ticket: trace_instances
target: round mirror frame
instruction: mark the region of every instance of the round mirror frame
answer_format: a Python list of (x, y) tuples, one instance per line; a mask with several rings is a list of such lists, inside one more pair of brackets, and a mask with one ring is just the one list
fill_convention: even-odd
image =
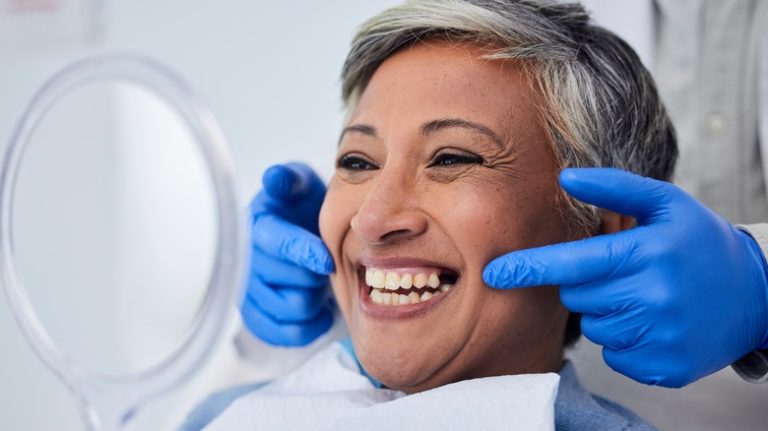
[[(0, 273), (8, 303), (24, 335), (43, 362), (59, 376), (79, 400), (86, 421), (91, 429), (120, 428), (127, 423), (141, 405), (154, 396), (178, 386), (194, 374), (211, 354), (223, 334), (228, 317), (232, 313), (243, 275), (244, 262), (247, 252), (244, 214), (239, 207), (235, 186), (234, 163), (229, 148), (219, 125), (212, 113), (187, 85), (165, 67), (145, 58), (125, 55), (103, 55), (78, 61), (55, 75), (37, 93), (19, 121), (7, 148), (0, 173)], [(176, 350), (156, 365), (137, 373), (113, 376), (96, 373), (67, 357), (52, 339), (36, 313), (25, 290), (15, 264), (12, 228), (12, 213), (17, 175), (30, 139), (48, 111), (63, 97), (81, 86), (102, 81), (131, 82), (158, 96), (172, 107), (186, 123), (199, 147), (209, 171), (217, 208), (216, 247), (214, 262), (206, 294), (185, 339)]]

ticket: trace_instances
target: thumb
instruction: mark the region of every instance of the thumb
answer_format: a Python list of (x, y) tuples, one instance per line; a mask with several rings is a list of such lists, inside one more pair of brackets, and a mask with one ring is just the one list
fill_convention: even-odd
[(678, 188), (670, 183), (641, 176), (618, 169), (612, 168), (569, 168), (563, 170), (559, 177), (560, 183), (564, 190), (577, 199), (592, 205), (622, 214), (632, 216), (638, 219), (639, 224), (646, 224), (659, 219), (668, 213), (671, 205), (683, 192)]

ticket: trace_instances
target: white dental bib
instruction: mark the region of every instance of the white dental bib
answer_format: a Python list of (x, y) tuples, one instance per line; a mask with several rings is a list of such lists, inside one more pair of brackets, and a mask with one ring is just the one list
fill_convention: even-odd
[(338, 343), (334, 343), (321, 351), (296, 371), (238, 399), (208, 426), (205, 430), (355, 430), (466, 430), (471, 429), (494, 430), (554, 430), (554, 406), (560, 377), (556, 373), (503, 376), (463, 381), (412, 395), (393, 390), (376, 388), (365, 376), (361, 375), (353, 357)]

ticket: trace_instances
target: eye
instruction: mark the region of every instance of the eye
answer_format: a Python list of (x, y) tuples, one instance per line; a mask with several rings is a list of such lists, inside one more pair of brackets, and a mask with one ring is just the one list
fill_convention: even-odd
[(337, 169), (343, 169), (352, 171), (356, 171), (375, 170), (379, 167), (367, 160), (361, 156), (353, 154), (345, 154), (338, 159), (337, 164)]
[(461, 153), (444, 152), (435, 156), (429, 166), (432, 167), (448, 167), (456, 165), (478, 164), (482, 164), (484, 161), (482, 157), (473, 154)]

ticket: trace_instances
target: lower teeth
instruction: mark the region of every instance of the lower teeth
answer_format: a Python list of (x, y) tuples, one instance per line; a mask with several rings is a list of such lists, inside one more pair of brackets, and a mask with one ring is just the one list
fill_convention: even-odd
[(438, 290), (431, 290), (425, 289), (420, 295), (417, 291), (412, 291), (406, 295), (390, 292), (386, 292), (384, 289), (372, 288), (370, 294), (372, 302), (385, 305), (398, 305), (415, 304), (429, 300), (438, 296), (443, 293), (450, 291), (453, 287), (453, 285), (447, 284), (442, 284)]

